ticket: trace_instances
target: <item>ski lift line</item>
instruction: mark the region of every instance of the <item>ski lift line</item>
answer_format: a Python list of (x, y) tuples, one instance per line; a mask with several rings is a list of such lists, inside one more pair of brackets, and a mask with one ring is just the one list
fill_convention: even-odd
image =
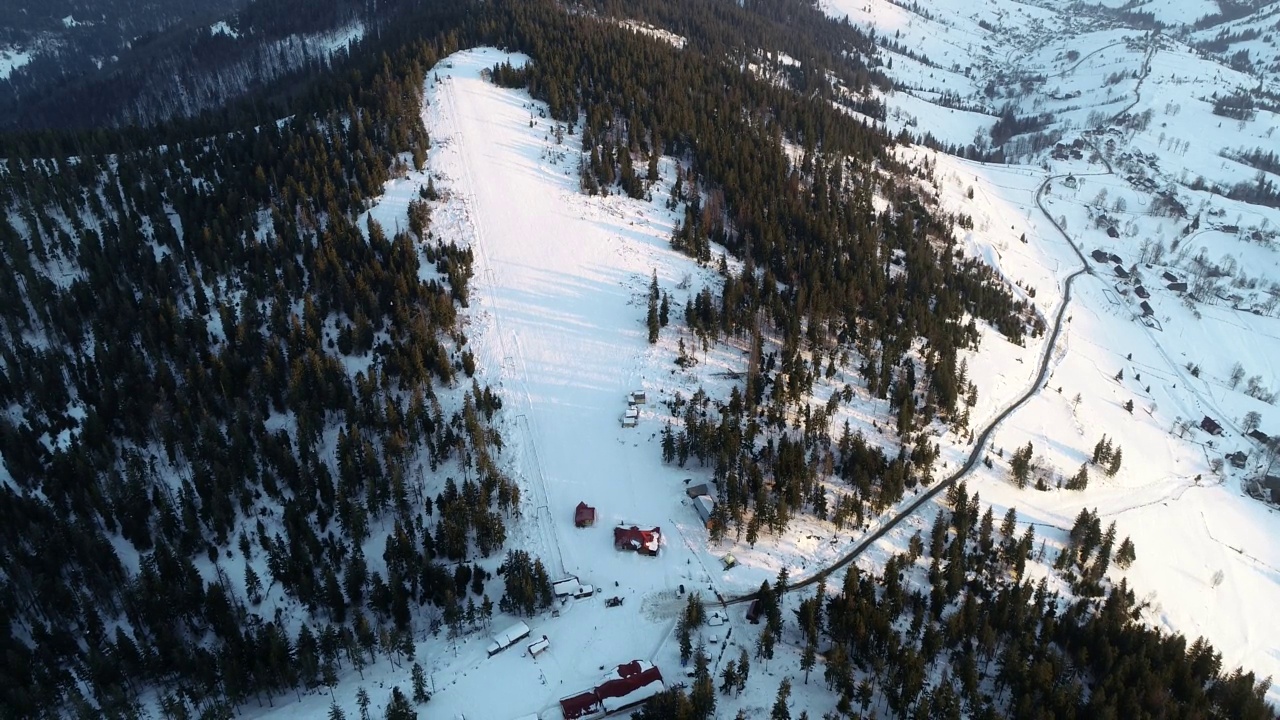
[[(487, 251), (483, 219), (480, 214), (471, 212), (475, 185), (469, 161), (465, 153), (460, 153), (465, 186), (468, 192), (461, 197), (463, 208), (472, 228), (472, 243), (484, 265), (484, 273), (494, 321), (494, 328), (503, 357), (511, 359), (511, 371), (521, 390), (518, 398), (528, 410), (514, 417), (521, 423), (532, 454), (536, 479), (541, 496), (541, 505), (537, 507), (537, 524), (548, 553), (554, 548), (559, 575), (565, 574), (563, 555), (549, 508), (549, 496), (529, 416), (533, 407), (528, 388), (527, 368), (517, 334), (511, 334), (515, 353), (509, 351), (497, 303), (498, 285), (493, 263)], [(450, 116), (456, 121), (459, 117), (452, 84), (448, 84), (443, 92)]]

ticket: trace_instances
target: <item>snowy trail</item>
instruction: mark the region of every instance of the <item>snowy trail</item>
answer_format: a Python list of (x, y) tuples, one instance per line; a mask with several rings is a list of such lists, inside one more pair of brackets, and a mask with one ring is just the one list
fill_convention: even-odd
[[(685, 508), (675, 486), (680, 470), (661, 467), (648, 433), (620, 427), (628, 391), (640, 388), (651, 368), (643, 322), (644, 295), (651, 272), (673, 276), (672, 262), (689, 263), (669, 249), (667, 220), (653, 217), (654, 204), (618, 197), (588, 198), (577, 188), (575, 136), (566, 134), (564, 146), (554, 144), (554, 124), (526, 94), (495, 87), (480, 77), (480, 69), (506, 56), (493, 50), (459, 55), (437, 88), (435, 135), (448, 151), (440, 169), (453, 177), (449, 187), (466, 208), (463, 232), (475, 250), (475, 325), (469, 334), (481, 374), (496, 372), (508, 423), (505, 429), (522, 478), (526, 540), (556, 575), (579, 575), (585, 583), (626, 578), (635, 589), (662, 590), (706, 574), (699, 552), (680, 541), (668, 518)], [(614, 552), (609, 531), (619, 521), (668, 528), (665, 550), (680, 560), (678, 565)], [(598, 508), (597, 528), (574, 529), (571, 509), (581, 500)], [(555, 150), (570, 158), (559, 165), (547, 158)]]

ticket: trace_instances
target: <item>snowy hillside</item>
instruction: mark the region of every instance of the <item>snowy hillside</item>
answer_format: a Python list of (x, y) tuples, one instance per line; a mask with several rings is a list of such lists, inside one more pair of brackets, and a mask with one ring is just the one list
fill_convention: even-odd
[[(221, 107), (153, 146), (135, 132), (3, 137), (0, 164), (0, 298), (0, 557), (0, 703), (16, 713), (187, 717), (579, 720), (741, 717), (1116, 717), (1164, 713), (1274, 720), (1280, 661), (1267, 613), (1280, 599), (1280, 502), (1269, 502), (1266, 476), (1280, 471), (1280, 155), (1272, 149), (1280, 92), (1268, 61), (1270, 9), (1195, 1), (1063, 6), (988, 2), (635, 0), (622, 18), (603, 0), (566, 8), (555, 0), (320, 6), (299, 14), (293, 0), (258, 0), (237, 13), (191, 17), (199, 48), (222, 59), (160, 84), (126, 73), (110, 116), (148, 119)], [(12, 78), (45, 61), (9, 52), (0, 59)], [(291, 67), (305, 83), (253, 89)]]
[[(718, 277), (669, 247), (675, 217), (662, 203), (584, 196), (578, 189), (577, 157), (569, 127), (554, 122), (525, 92), (496, 88), (481, 76), (498, 62), (520, 65), (527, 59), (490, 49), (463, 52), (446, 60), (428, 80), (424, 120), (434, 139), (427, 172), (391, 182), (370, 215), (391, 228), (429, 177), (441, 197), (432, 214), (436, 237), (475, 248), (476, 287), (468, 310), (470, 343), (482, 380), (501, 391), (512, 473), (526, 489), (516, 543), (545, 559), (552, 574), (598, 588), (594, 597), (567, 600), (561, 610), (530, 620), (531, 638), (490, 659), (488, 634), (473, 631), (456, 641), (419, 636), (419, 656), (429, 658), (432, 714), (513, 717), (535, 712), (558, 717), (558, 699), (591, 687), (604, 669), (635, 659), (654, 662), (670, 682), (683, 677), (673, 637), (684, 591), (701, 591), (705, 600), (751, 591), (784, 568), (796, 580), (837, 558), (855, 538), (815, 523), (759, 545), (709, 542), (685, 490), (692, 475), (661, 463), (657, 446), (667, 398), (704, 386), (717, 393), (717, 372), (739, 370), (746, 359), (731, 348), (713, 349), (695, 372), (673, 369), (674, 337), (648, 346), (641, 320), (652, 276), (681, 306), (691, 290)], [(994, 443), (996, 464), (968, 481), (998, 514), (1018, 506), (1020, 528), (1061, 544), (1081, 507), (1094, 507), (1137, 542), (1139, 561), (1127, 572), (1132, 585), (1153, 601), (1150, 618), (1171, 630), (1208, 637), (1225, 648), (1225, 662), (1270, 672), (1264, 617), (1241, 611), (1238, 598), (1271, 598), (1279, 589), (1265, 570), (1278, 562), (1261, 543), (1255, 556), (1223, 553), (1223, 547), (1260, 541), (1244, 528), (1264, 533), (1275, 517), (1222, 482), (1191, 480), (1192, 471), (1207, 475), (1205, 454), (1170, 439), (1156, 420), (1178, 396), (1169, 389), (1150, 397), (1136, 418), (1155, 405), (1150, 423), (1134, 423), (1118, 404), (1108, 363), (1117, 362), (1110, 345), (1126, 337), (1136, 358), (1116, 366), (1158, 377), (1132, 330), (1132, 312), (1090, 311), (1108, 295), (1086, 275), (1072, 300), (1070, 326), (1053, 356), (1053, 373), (1044, 392), (1008, 421)], [(976, 223), (962, 247), (996, 266), (1049, 317), (1061, 306), (1061, 282), (1080, 267), (1077, 253), (1033, 207), (1045, 173), (1039, 169), (972, 164), (929, 151), (914, 150), (912, 161), (933, 163), (941, 204), (971, 213)], [(1125, 467), (1114, 479), (1098, 475), (1087, 492), (1015, 490), (1000, 456), (1031, 439), (1042, 473), (1072, 474), (1098, 430), (1115, 426), (1111, 436), (1128, 451)], [(993, 339), (967, 358), (979, 390), (971, 424), (981, 427), (1027, 388), (1043, 345), (1017, 348)], [(375, 710), (386, 687), (410, 685), (409, 671), (382, 663), (340, 683), (336, 703), (352, 713), (357, 687), (376, 687)], [(857, 562), (873, 573), (917, 531), (925, 531), (938, 505), (931, 502)], [(655, 559), (614, 549), (611, 533), (617, 523), (662, 528), (661, 552)], [(764, 712), (782, 675), (797, 672), (801, 647), (784, 644), (776, 663), (783, 672), (730, 703)], [(322, 693), (256, 717), (308, 717), (323, 712), (330, 698)], [(795, 685), (793, 708), (822, 708), (829, 702), (817, 687)], [(725, 627), (702, 630), (704, 640), (748, 632), (737, 605)], [(943, 468), (958, 466), (966, 449), (962, 437), (946, 436)], [(1174, 541), (1191, 545), (1191, 565), (1161, 559), (1161, 549)], [(582, 501), (596, 509), (594, 527), (575, 528), (572, 508)], [(636, 427), (623, 426), (629, 393), (645, 392)], [(674, 168), (665, 160), (654, 198), (665, 198)], [(484, 690), (496, 675), (517, 691), (498, 695)], [(545, 635), (549, 648), (535, 657), (523, 646)], [(736, 646), (717, 653), (714, 671), (736, 656)], [(1209, 588), (1211, 567), (1227, 571), (1220, 588)], [(726, 571), (721, 558), (730, 552), (741, 565)], [(1188, 592), (1189, 575), (1204, 588)]]
[[(1061, 296), (1063, 275), (1085, 266), (1091, 270), (1074, 287), (1067, 326), (1044, 391), (1012, 416), (993, 441), (994, 469), (979, 469), (981, 497), (998, 509), (1011, 506), (1049, 528), (1066, 529), (1082, 508), (1096, 508), (1136, 541), (1140, 559), (1127, 574), (1133, 588), (1152, 603), (1144, 618), (1161, 628), (1207, 638), (1223, 651), (1226, 662), (1280, 677), (1280, 659), (1264, 608), (1280, 600), (1280, 557), (1272, 540), (1280, 530), (1280, 514), (1243, 491), (1269, 464), (1268, 448), (1248, 432), (1280, 435), (1274, 392), (1280, 377), (1280, 210), (1273, 193), (1280, 176), (1264, 157), (1275, 146), (1277, 82), (1273, 30), (1208, 47), (1212, 38), (1274, 24), (1273, 5), (1229, 23), (1196, 22), (1219, 11), (1214, 3), (1181, 2), (1123, 6), (1128, 13), (1151, 12), (1163, 27), (1154, 32), (1138, 18), (1100, 6), (1086, 13), (1003, 2), (906, 4), (838, 0), (826, 4), (828, 13), (877, 30), (897, 89), (887, 95), (889, 125), (979, 155), (994, 151), (1037, 167), (979, 165), (934, 152), (912, 151), (934, 163), (942, 205), (975, 218), (968, 250), (988, 259), (1007, 277), (1037, 289), (1037, 305), (1052, 306)], [(1010, 453), (1030, 442), (1049, 491), (1018, 490), (1008, 481)], [(1088, 460), (1104, 434), (1125, 451), (1123, 467), (1112, 478)], [(1089, 463), (1090, 485), (1083, 493), (1055, 489), (1084, 465)], [(975, 380), (980, 388), (1003, 384), (1003, 369)], [(1200, 428), (1206, 416), (1225, 429), (1220, 437)], [(1013, 116), (1024, 126), (993, 139)], [(1251, 50), (1249, 64), (1226, 57), (1244, 48)], [(1103, 263), (1088, 255), (1102, 249)]]

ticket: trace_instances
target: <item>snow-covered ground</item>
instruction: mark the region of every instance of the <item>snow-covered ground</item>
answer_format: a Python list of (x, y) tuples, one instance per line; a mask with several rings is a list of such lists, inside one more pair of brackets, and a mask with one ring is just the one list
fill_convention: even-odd
[(209, 30), (212, 35), (216, 35), (220, 34), (225, 35), (234, 39), (240, 37), (240, 34), (224, 20), (220, 20), (209, 27)]
[[(1097, 509), (1105, 522), (1115, 520), (1120, 536), (1132, 536), (1140, 559), (1124, 574), (1139, 597), (1151, 603), (1145, 619), (1169, 631), (1208, 638), (1223, 655), (1225, 667), (1243, 666), (1261, 677), (1280, 676), (1280, 644), (1263, 609), (1280, 601), (1280, 548), (1272, 540), (1280, 530), (1280, 513), (1242, 494), (1241, 481), (1256, 471), (1261, 449), (1239, 431), (1239, 420), (1250, 410), (1262, 414), (1264, 432), (1277, 432), (1275, 407), (1243, 393), (1245, 381), (1233, 389), (1228, 376), (1234, 362), (1272, 387), (1280, 373), (1280, 320), (1218, 304), (1189, 307), (1163, 282), (1162, 272), (1185, 273), (1177, 267), (1139, 264), (1137, 284), (1120, 281), (1112, 264), (1088, 261), (1094, 272), (1077, 280), (1046, 388), (1003, 423), (990, 448), (994, 469), (978, 468), (968, 485), (999, 513), (1015, 506), (1022, 521), (1037, 524), (1037, 535), (1061, 540), (1082, 508)], [(1063, 277), (1081, 266), (1078, 256), (1035, 205), (1035, 189), (1047, 174), (1038, 169), (985, 165), (917, 149), (907, 155), (934, 162), (941, 205), (972, 215), (976, 226), (964, 236), (968, 251), (984, 258), (1009, 279), (1036, 290), (1035, 304), (1044, 312), (1060, 303)], [(1074, 175), (1077, 188), (1066, 187), (1061, 176), (1053, 178), (1044, 196), (1045, 207), (1088, 252), (1098, 246), (1120, 255), (1126, 268), (1138, 261), (1138, 238), (1112, 238), (1090, 225), (1087, 205), (1103, 187), (1123, 191), (1125, 184), (1098, 165)], [(991, 354), (986, 338), (978, 356), (968, 359), (980, 394), (974, 422), (993, 404), (990, 391), (1025, 384), (1034, 358), (1024, 349)], [(1080, 492), (1057, 489), (1057, 482), (1075, 474), (1104, 434), (1125, 451), (1122, 467), (1113, 478), (1091, 465), (1089, 489)], [(1277, 278), (1276, 252), (1211, 231), (1188, 238), (1194, 249), (1210, 242), (1225, 252), (1251, 253), (1251, 272)], [(1036, 463), (1049, 474), (1050, 491), (1018, 490), (1010, 481), (1006, 457), (1029, 441), (1034, 445)], [(1145, 325), (1134, 287), (1141, 282), (1149, 289), (1156, 318)], [(1250, 457), (1244, 470), (1226, 464), (1218, 475), (1211, 468), (1238, 449)], [(1228, 428), (1222, 437), (1212, 437), (1197, 426), (1207, 414)], [(965, 448), (944, 446), (944, 457), (963, 455)], [(1177, 424), (1187, 419), (1193, 427), (1185, 432)], [(1273, 687), (1268, 697), (1275, 703), (1280, 695)], [(1199, 365), (1198, 378), (1186, 364)]]
[[(974, 217), (974, 231), (962, 233), (966, 251), (991, 263), (1005, 278), (1036, 291), (1035, 306), (1046, 313), (1062, 300), (1062, 279), (1082, 262), (1035, 203), (1035, 188), (1050, 176), (1043, 204), (1086, 255), (1099, 248), (1117, 256), (1131, 280), (1118, 277), (1114, 262), (1087, 261), (1094, 272), (1075, 282), (1067, 327), (1057, 346), (1046, 388), (1006, 421), (991, 443), (994, 469), (978, 468), (970, 485), (998, 510), (1015, 505), (1024, 520), (1045, 525), (1050, 535), (1070, 526), (1081, 508), (1096, 508), (1136, 543), (1139, 559), (1126, 574), (1133, 589), (1150, 600), (1149, 622), (1194, 637), (1202, 634), (1223, 653), (1225, 664), (1280, 678), (1280, 644), (1263, 611), (1280, 600), (1279, 513), (1244, 495), (1241, 484), (1260, 472), (1262, 447), (1242, 432), (1246, 413), (1257, 412), (1263, 433), (1280, 434), (1280, 411), (1263, 399), (1280, 385), (1280, 321), (1274, 308), (1280, 291), (1279, 211), (1191, 188), (1197, 180), (1224, 188), (1257, 181), (1259, 170), (1233, 158), (1241, 151), (1273, 151), (1280, 117), (1262, 107), (1242, 121), (1214, 114), (1214, 99), (1236, 92), (1277, 89), (1275, 37), (1233, 39), (1225, 50), (1205, 51), (1218, 32), (1268, 27), (1276, 19), (1266, 7), (1244, 19), (1196, 32), (1176, 27), (1220, 11), (1216, 3), (1160, 0), (1123, 10), (1152, 13), (1170, 28), (1158, 35), (1126, 25), (1116, 3), (1059, 10), (997, 0), (975, 4), (946, 0), (918, 6), (881, 0), (825, 0), (827, 14), (876, 31), (883, 44), (884, 70), (901, 88), (885, 96), (889, 126), (955, 144), (990, 147), (986, 133), (1007, 104), (1019, 115), (1050, 114), (1044, 131), (1059, 133), (1067, 151), (1015, 150), (1016, 158), (1037, 168), (983, 165), (916, 149), (905, 156), (936, 163), (936, 191), (944, 208)], [(1051, 481), (1076, 474), (1104, 433), (1125, 451), (1123, 466), (1114, 478), (1093, 467), (1086, 492), (1017, 490), (1008, 482), (1008, 454), (1029, 442)], [(969, 363), (980, 394), (973, 425), (1001, 406), (991, 393), (1025, 384), (1038, 350), (1006, 347), (995, 353), (987, 336)], [(1198, 302), (1170, 288), (1165, 273), (1193, 286), (1196, 275), (1223, 274)], [(1249, 48), (1252, 67), (1230, 66), (1226, 55)], [(949, 435), (942, 458), (957, 459), (967, 452)], [(1220, 438), (1198, 428), (1206, 415), (1225, 427)], [(1243, 469), (1222, 461), (1237, 450), (1247, 455)], [(1123, 110), (1145, 122), (1113, 123)], [(1187, 215), (1159, 208), (1174, 199)], [(1245, 373), (1238, 383), (1229, 378), (1236, 362)], [(1152, 313), (1144, 321), (1140, 284)], [(1280, 704), (1280, 690), (1272, 686), (1268, 698)], [(1261, 392), (1245, 392), (1254, 377)]]
[(0, 48), (0, 80), (7, 79), (12, 72), (22, 67), (30, 62), (32, 58), (32, 52), (14, 47), (8, 47), (6, 48)]

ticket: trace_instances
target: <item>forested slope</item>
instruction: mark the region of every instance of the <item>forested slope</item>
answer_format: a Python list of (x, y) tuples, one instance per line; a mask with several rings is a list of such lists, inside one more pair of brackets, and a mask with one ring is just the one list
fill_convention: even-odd
[[(709, 263), (713, 240), (743, 260), (743, 270), (684, 310), (689, 323), (706, 343), (729, 337), (757, 348), (765, 335), (780, 338), (780, 352), (758, 357), (736, 397), (713, 408), (705, 397), (683, 409), (685, 424), (667, 459), (713, 464), (729, 495), (717, 527), (781, 531), (796, 512), (857, 518), (885, 508), (915, 482), (928, 482), (935, 451), (923, 430), (933, 421), (961, 422), (967, 388), (955, 349), (975, 344), (980, 321), (1017, 343), (1043, 326), (984, 266), (955, 252), (951, 218), (932, 210), (890, 151), (893, 143), (847, 110), (876, 114), (866, 38), (794, 0), (738, 6), (705, 0), (576, 6), (504, 0), (480, 4), (416, 3), (418, 23), (402, 23), (362, 49), (340, 73), (315, 67), (289, 92), (267, 92), (189, 121), (145, 129), (9, 136), (0, 141), (0, 249), (9, 272), (0, 275), (0, 644), (0, 707), (7, 716), (131, 717), (154, 689), (167, 713), (227, 717), (235, 705), (337, 681), (337, 672), (383, 656), (410, 661), (424, 632), (478, 622), (496, 604), (525, 613), (547, 603), (545, 569), (523, 552), (508, 556), (501, 600), (470, 562), (503, 553), (522, 489), (502, 473), (499, 397), (475, 381), (460, 314), (466, 306), (471, 249), (440, 243), (432, 234), (429, 186), (396, 232), (356, 220), (389, 177), (421, 167), (430, 141), (419, 121), (423, 82), (439, 58), (462, 47), (488, 43), (529, 53), (530, 70), (495, 69), (498, 82), (528, 86), (583, 143), (583, 191), (648, 193), (647, 164), (674, 155), (686, 170), (669, 202), (685, 212), (672, 244)], [(887, 449), (837, 434), (803, 401), (818, 372), (813, 352), (856, 366), (872, 395), (892, 401), (900, 444)], [(666, 24), (691, 39), (684, 51), (623, 28), (617, 20), (636, 18)], [(805, 61), (781, 83), (745, 70), (744, 64), (781, 52)], [(812, 490), (823, 472), (849, 484), (847, 505), (829, 510)]]

